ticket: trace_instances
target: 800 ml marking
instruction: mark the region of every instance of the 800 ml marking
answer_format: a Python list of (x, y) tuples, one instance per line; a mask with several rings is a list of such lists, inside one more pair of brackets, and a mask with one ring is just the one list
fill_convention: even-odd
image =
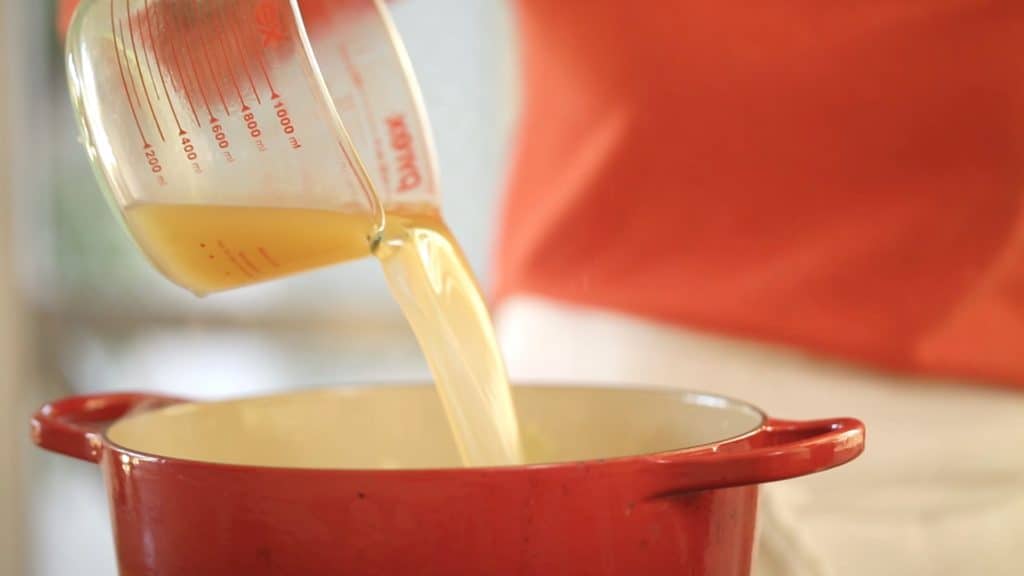
[(245, 126), (258, 149), (261, 152), (265, 151), (266, 147), (261, 139), (262, 133), (257, 120), (253, 112), (247, 112), (242, 117), (243, 122), (245, 122)]
[(259, 138), (262, 133), (260, 129), (257, 121), (253, 112), (249, 112), (243, 115), (243, 120), (246, 124), (246, 127), (249, 131), (251, 138)]

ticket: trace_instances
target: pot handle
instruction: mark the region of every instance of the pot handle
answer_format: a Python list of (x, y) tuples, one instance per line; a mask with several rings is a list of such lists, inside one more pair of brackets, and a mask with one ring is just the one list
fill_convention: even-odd
[(142, 393), (111, 393), (104, 394), (73, 396), (45, 404), (31, 418), (31, 433), (33, 442), (44, 449), (91, 462), (98, 462), (102, 452), (102, 434), (109, 425), (127, 414), (149, 410), (186, 401), (178, 398)]
[(659, 462), (671, 467), (670, 487), (655, 497), (682, 492), (751, 485), (799, 477), (838, 466), (853, 460), (864, 451), (865, 429), (863, 423), (853, 418), (836, 418), (816, 421), (792, 421), (768, 419), (760, 434), (761, 438), (752, 448), (733, 451), (711, 451), (695, 454), (670, 454), (658, 458)]

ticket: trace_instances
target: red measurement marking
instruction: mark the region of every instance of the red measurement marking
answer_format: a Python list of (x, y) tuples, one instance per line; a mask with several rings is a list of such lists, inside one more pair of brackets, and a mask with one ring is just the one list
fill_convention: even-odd
[(234, 86), (234, 90), (239, 96), (239, 101), (242, 102), (242, 111), (247, 112), (250, 108), (246, 103), (246, 98), (242, 94), (242, 88), (239, 84), (238, 76), (234, 76), (234, 66), (231, 62), (231, 57), (227, 50), (227, 46), (224, 42), (225, 31), (227, 27), (224, 23), (224, 14), (223, 5), (222, 3), (217, 11), (220, 15), (220, 34), (217, 35), (217, 39), (220, 43), (220, 50), (224, 55), (224, 62), (227, 72), (230, 76), (232, 85)]
[[(128, 13), (127, 17), (129, 32), (133, 54), (134, 54), (140, 83), (142, 85), (144, 94), (156, 128), (161, 140), (166, 141), (162, 128), (156, 115), (145, 80), (145, 76), (142, 71), (141, 61), (137, 47), (132, 19), (132, 15)], [(126, 11), (130, 10), (129, 0), (125, 0)]]
[[(198, 71), (193, 53), (193, 47), (186, 43), (184, 43), (185, 52), (197, 87), (204, 105), (207, 110), (210, 124), (219, 121), (214, 117), (204, 85), (203, 79), (200, 75)], [(185, 39), (184, 28), (179, 19), (175, 19), (177, 27), (177, 31), (180, 35), (180, 38)], [(184, 18), (184, 10), (178, 10), (175, 6), (170, 8), (170, 12), (177, 12), (181, 18)]]
[[(231, 115), (223, 93), (220, 80), (214, 68), (208, 44), (203, 32), (208, 27), (204, 25), (198, 26), (199, 40), (202, 47), (207, 65), (210, 71), (211, 78), (214, 83), (224, 111), (227, 116)], [(194, 15), (197, 21), (199, 20), (197, 5), (200, 0), (195, 0), (192, 6)]]
[(120, 36), (120, 44), (122, 48), (121, 54), (125, 61), (124, 66), (129, 85), (131, 86), (135, 101), (140, 109), (141, 109), (143, 105), (138, 89), (137, 83), (129, 62), (128, 63), (127, 47), (123, 25), (123, 20), (118, 20), (118, 32)]
[(156, 12), (160, 17), (158, 24), (161, 34), (161, 49), (164, 53), (165, 61), (168, 61), (167, 72), (170, 81), (172, 90), (176, 93), (183, 92), (183, 85), (181, 80), (180, 73), (175, 75), (175, 64), (177, 64), (177, 55), (173, 49), (172, 44), (168, 37), (169, 29), (166, 20), (166, 15), (160, 10), (167, 10), (162, 0), (155, 0)]
[[(149, 25), (148, 0), (145, 1), (143, 12), (146, 22), (145, 27), (140, 19), (139, 25), (140, 27), (140, 36), (143, 46), (148, 74), (154, 89), (153, 92), (158, 102), (161, 100), (159, 89), (156, 83), (156, 77), (153, 73), (152, 64), (150, 56), (151, 51), (156, 56), (155, 45), (153, 41), (151, 25)], [(148, 49), (146, 45), (148, 40)], [(147, 27), (148, 29), (148, 37), (147, 34)]]
[[(174, 59), (177, 72), (177, 77), (180, 83), (182, 92), (184, 93), (195, 123), (199, 128), (201, 126), (192, 96), (186, 84), (187, 77), (184, 72), (182, 67), (180, 58), (175, 47), (174, 37), (178, 34), (177, 30), (168, 25), (168, 20), (174, 20), (167, 17), (167, 13), (165, 10), (163, 17), (164, 31), (168, 41), (168, 46)], [(172, 82), (175, 77), (172, 71)]]
[(158, 73), (167, 99), (168, 105), (179, 131), (179, 137), (188, 133), (182, 127), (174, 106), (173, 101), (168, 90), (159, 55), (160, 51), (157, 47), (154, 40), (150, 10), (149, 0), (145, 0), (144, 10), (145, 9), (149, 39), (157, 66)]
[(261, 246), (262, 247), (258, 247), (258, 252), (263, 256), (265, 260), (275, 268), (279, 268), (280, 264), (270, 256), (269, 252), (265, 248)]
[[(239, 81), (238, 77), (234, 76), (234, 66), (231, 62), (231, 57), (227, 50), (227, 46), (224, 42), (224, 35), (225, 34), (223, 3), (215, 8), (220, 17), (220, 30), (214, 32), (219, 32), (217, 35), (217, 41), (220, 45), (220, 52), (224, 57), (224, 69), (231, 80), (231, 85), (234, 86), (234, 93), (238, 94), (240, 103), (242, 101), (242, 112), (249, 110), (249, 108), (246, 104), (246, 98), (242, 94), (242, 89), (239, 85)], [(213, 23), (212, 17), (210, 22)]]
[(260, 274), (262, 272), (251, 260), (247, 254), (243, 251), (238, 251), (237, 254), (238, 259), (246, 266), (251, 270), (252, 275)]
[(268, 71), (266, 62), (263, 55), (263, 52), (261, 51), (258, 58), (258, 62), (271, 94), (273, 100), (280, 98), (280, 96), (274, 87)]
[(238, 25), (238, 18), (230, 18), (230, 26), (235, 45), (247, 77), (255, 98), (258, 104), (262, 103), (252, 75), (246, 60), (246, 53), (243, 46)]
[[(257, 52), (257, 62), (261, 70), (263, 76), (271, 93), (272, 100), (276, 100), (280, 97), (273, 85), (271, 78), (268, 72), (268, 65), (265, 56), (265, 48), (268, 44), (268, 39), (265, 37), (263, 41), (264, 48)], [(283, 33), (278, 30), (277, 34), (279, 35), (281, 40), (285, 39)], [(253, 26), (259, 26), (255, 22)], [(255, 32), (259, 32), (259, 30), (254, 30)]]
[[(143, 148), (148, 150), (152, 145), (148, 143), (137, 115), (134, 103), (129, 92), (121, 56), (121, 49), (118, 45), (117, 30), (117, 23), (114, 14), (114, 3), (111, 1), (110, 13), (112, 36), (113, 34), (115, 56), (117, 60), (122, 86), (130, 107), (131, 112), (141, 139), (144, 145)], [(122, 41), (121, 46), (123, 46), (123, 32), (121, 36)]]

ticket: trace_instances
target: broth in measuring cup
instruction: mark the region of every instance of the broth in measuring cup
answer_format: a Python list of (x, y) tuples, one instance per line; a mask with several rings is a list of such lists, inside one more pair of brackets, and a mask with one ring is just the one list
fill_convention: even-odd
[(379, 259), (393, 294), (410, 323), (430, 367), (465, 464), (477, 466), (518, 464), (522, 461), (519, 432), (507, 379), (484, 299), (463, 253), (435, 207), (388, 213), (385, 231), (371, 242), (366, 235), (374, 223), (367, 213), (287, 208), (202, 205), (144, 204), (128, 206), (124, 213), (133, 235), (158, 268), (175, 282), (201, 295), (372, 255)]

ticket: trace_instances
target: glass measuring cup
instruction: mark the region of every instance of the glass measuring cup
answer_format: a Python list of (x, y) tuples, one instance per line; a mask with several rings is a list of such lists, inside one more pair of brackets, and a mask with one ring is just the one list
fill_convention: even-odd
[(518, 427), (504, 370), (485, 303), (459, 247), (439, 215), (433, 149), (417, 89), (403, 48), (380, 0), (82, 0), (69, 29), (67, 65), (72, 94), (87, 149), (101, 181), (139, 245), (168, 278), (200, 295), (374, 254), (427, 359), (465, 462), (474, 466), (521, 462)]
[(386, 212), (436, 211), (439, 203), (433, 147), (419, 93), (404, 48), (382, 3), (375, 0), (83, 0), (75, 13), (67, 37), (67, 71), (83, 139), (102, 187), (125, 219), (136, 241), (166, 276), (200, 295), (367, 255), (371, 239), (382, 229)]

